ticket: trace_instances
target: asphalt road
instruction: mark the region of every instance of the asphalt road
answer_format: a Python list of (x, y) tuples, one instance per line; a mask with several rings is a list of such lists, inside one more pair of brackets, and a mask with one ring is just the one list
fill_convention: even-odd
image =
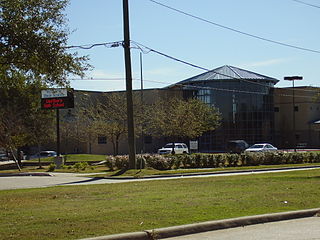
[(312, 217), (308, 218), (289, 220), (277, 222), (273, 222), (262, 224), (251, 225), (242, 227), (232, 228), (201, 233), (170, 238), (166, 238), (166, 240), (236, 240), (302, 240), (320, 240), (320, 217)]
[[(85, 177), (86, 174), (64, 173), (57, 173), (53, 172), (48, 176), (3, 176), (0, 175), (0, 190), (18, 189), (29, 188), (37, 188), (57, 186), (70, 185), (77, 185), (100, 184), (104, 184), (119, 183), (137, 181), (163, 180), (174, 179), (179, 179), (197, 177), (211, 177), (220, 176), (241, 175), (258, 174), (274, 172), (276, 171), (272, 170), (271, 171), (251, 172), (225, 173), (219, 173), (207, 175), (186, 176), (170, 177), (149, 178), (139, 179), (109, 179), (93, 178)], [(277, 170), (277, 172), (295, 171), (300, 170), (300, 171), (307, 170), (311, 170), (309, 169), (300, 168), (302, 169), (295, 169)]]

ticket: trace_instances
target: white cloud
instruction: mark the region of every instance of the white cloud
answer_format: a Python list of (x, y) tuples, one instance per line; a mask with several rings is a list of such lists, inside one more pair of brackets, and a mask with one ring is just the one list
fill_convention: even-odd
[(124, 78), (122, 71), (121, 73), (113, 72), (108, 72), (104, 70), (99, 69), (95, 69), (89, 73), (83, 80), (77, 80), (71, 81), (71, 84), (73, 88), (81, 90), (102, 91), (109, 91), (124, 90), (125, 88), (125, 76)]
[(289, 59), (279, 58), (275, 59), (271, 59), (263, 61), (254, 62), (248, 63), (240, 64), (240, 67), (244, 68), (253, 67), (262, 67), (276, 65), (284, 63), (290, 61)]

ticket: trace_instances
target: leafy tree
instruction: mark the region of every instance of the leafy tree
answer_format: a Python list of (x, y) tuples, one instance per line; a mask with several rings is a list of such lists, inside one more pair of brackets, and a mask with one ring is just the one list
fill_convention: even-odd
[(169, 100), (161, 100), (149, 106), (148, 114), (149, 112), (148, 121), (148, 131), (153, 135), (161, 137), (168, 137), (174, 140), (187, 138), (192, 139), (200, 136), (207, 131), (214, 130), (219, 126), (221, 117), (217, 109), (210, 106), (197, 99), (190, 99), (186, 101), (178, 98), (173, 98)]
[(70, 146), (76, 147), (77, 151), (73, 150), (74, 152), (78, 152), (79, 147), (80, 143), (89, 143), (89, 153), (91, 153), (91, 148), (92, 142), (96, 134), (95, 130), (93, 127), (93, 123), (86, 116), (87, 112), (83, 109), (77, 109), (76, 107), (74, 111), (69, 111), (60, 118), (61, 122), (60, 123), (60, 127), (61, 139), (64, 143), (65, 152), (67, 153), (68, 149), (70, 149)]
[[(83, 115), (87, 117), (89, 122), (91, 121), (95, 130), (96, 136), (106, 136), (113, 145), (113, 149), (114, 155), (118, 154), (120, 140), (125, 137), (128, 132), (127, 127), (127, 114), (126, 97), (124, 93), (119, 93), (115, 92), (106, 94), (90, 107), (86, 109)], [(134, 94), (133, 98), (134, 102), (135, 128), (135, 133), (136, 135), (141, 132), (140, 128), (141, 124), (141, 105), (139, 101), (139, 97)]]
[[(54, 134), (56, 129), (56, 127), (53, 115), (53, 111), (48, 111), (40, 109), (35, 107), (36, 108), (31, 109), (31, 111), (27, 118), (28, 120), (26, 124), (28, 132), (27, 144), (25, 143), (23, 144), (29, 146), (33, 145), (37, 146), (37, 152), (41, 152), (41, 145), (49, 142), (54, 140), (55, 138)], [(38, 158), (39, 168), (42, 168), (40, 155), (38, 155)]]
[(2, 0), (0, 3), (0, 48), (1, 78), (5, 77), (9, 81), (13, 81), (13, 74), (18, 72), (27, 77), (28, 81), (40, 80), (45, 83), (63, 85), (66, 83), (66, 75), (71, 74), (82, 75), (84, 70), (89, 66), (85, 64), (86, 57), (78, 57), (76, 53), (68, 53), (66, 47), (68, 35), (68, 30), (66, 27), (66, 19), (63, 13), (69, 0), (9, 0), (11, 1)]
[(66, 46), (69, 31), (66, 26), (66, 19), (63, 12), (69, 0), (0, 0), (0, 94), (1, 98), (0, 103), (0, 128), (5, 130), (1, 133), (0, 140), (0, 146), (12, 148), (18, 148), (27, 143), (25, 141), (34, 142), (34, 138), (39, 138), (31, 131), (35, 131), (29, 122), (42, 119), (43, 112), (39, 110), (40, 90), (49, 86), (67, 86), (66, 76), (70, 74), (82, 76), (86, 70), (90, 67), (87, 63), (87, 57), (78, 57), (77, 53), (68, 53)]

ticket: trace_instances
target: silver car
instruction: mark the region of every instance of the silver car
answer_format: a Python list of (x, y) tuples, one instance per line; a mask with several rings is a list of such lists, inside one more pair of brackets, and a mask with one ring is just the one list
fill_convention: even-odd
[(258, 143), (260, 144), (255, 144), (245, 150), (245, 152), (268, 152), (277, 151), (278, 149), (270, 144), (266, 143)]

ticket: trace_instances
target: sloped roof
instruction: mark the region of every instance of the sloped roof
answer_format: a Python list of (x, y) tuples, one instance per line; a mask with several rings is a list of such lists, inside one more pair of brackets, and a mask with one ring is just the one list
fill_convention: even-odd
[(280, 81), (279, 80), (263, 75), (246, 70), (231, 66), (227, 65), (220, 67), (204, 73), (198, 75), (179, 82), (178, 84), (182, 84), (186, 83), (202, 81), (215, 80), (239, 79), (254, 80), (267, 80), (272, 82), (275, 84)]

